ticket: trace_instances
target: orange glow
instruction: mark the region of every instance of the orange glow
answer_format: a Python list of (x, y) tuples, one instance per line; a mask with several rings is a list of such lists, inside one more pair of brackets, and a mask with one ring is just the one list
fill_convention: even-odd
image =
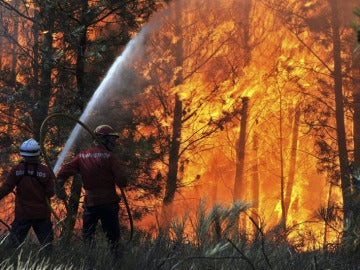
[[(233, 10), (240, 10), (244, 2), (229, 1), (218, 6), (212, 5), (206, 10), (206, 17), (189, 2), (180, 4), (175, 8), (184, 8), (184, 12), (177, 16), (180, 38), (167, 29), (173, 29), (176, 21), (165, 16), (157, 25), (163, 25), (159, 33), (155, 33), (152, 38), (154, 44), (166, 37), (174, 44), (181, 41), (182, 49), (181, 67), (174, 65), (172, 71), (175, 77), (179, 74), (185, 79), (178, 85), (167, 84), (162, 87), (178, 94), (184, 106), (183, 111), (193, 111), (201, 103), (201, 109), (196, 111), (196, 121), (190, 125), (184, 122), (181, 133), (184, 148), (187, 141), (196, 140), (196, 132), (236, 106), (240, 107), (242, 98), (249, 98), (249, 109), (247, 123), (245, 150), (245, 162), (243, 176), (243, 196), (239, 200), (257, 205), (257, 211), (263, 219), (267, 230), (278, 224), (282, 218), (281, 191), (280, 180), (282, 171), (286, 190), (289, 184), (291, 195), (286, 220), (289, 228), (297, 225), (298, 233), (312, 230), (318, 242), (316, 248), (321, 248), (326, 237), (327, 241), (337, 240), (335, 235), (324, 237), (324, 223), (318, 220), (317, 211), (322, 206), (326, 206), (330, 200), (341, 203), (341, 189), (333, 186), (330, 197), (327, 175), (319, 173), (316, 168), (317, 160), (314, 149), (315, 141), (305, 124), (306, 116), (302, 110), (307, 104), (312, 103), (313, 98), (323, 98), (320, 94), (319, 78), (332, 85), (329, 70), (317, 59), (331, 59), (332, 46), (325, 47), (314, 39), (314, 33), (303, 31), (298, 35), (308, 43), (314, 53), (300, 43), (294, 34), (263, 6), (253, 1), (249, 19), (249, 39), (244, 41), (242, 33), (246, 19), (241, 12), (232, 13)], [(182, 216), (188, 211), (194, 214), (199, 203), (205, 197), (209, 208), (215, 204), (232, 205), (235, 199), (233, 191), (236, 169), (236, 143), (239, 138), (240, 124), (238, 118), (225, 125), (223, 130), (204, 140), (200, 148), (186, 151), (180, 160), (185, 169), (177, 174), (181, 184), (172, 206), (171, 215)], [(167, 46), (163, 52), (156, 51), (157, 55), (154, 59), (154, 64), (171, 63), (177, 56), (175, 52), (171, 54)], [(147, 102), (153, 104), (153, 115), (163, 116), (163, 110), (157, 105), (149, 87), (146, 93)], [(314, 1), (291, 2), (299, 9), (313, 7)], [(142, 225), (157, 227), (157, 215), (150, 224), (151, 216)], [(173, 119), (163, 118), (161, 123), (164, 127), (171, 128)], [(150, 67), (142, 72), (150, 80), (152, 63), (148, 63)], [(259, 180), (259, 185), (254, 187), (255, 174)], [(161, 204), (153, 202), (161, 214)], [(255, 189), (259, 190), (259, 198), (254, 198)], [(319, 10), (313, 10), (307, 15), (314, 15)], [(299, 114), (299, 119), (295, 122), (295, 114)], [(326, 89), (331, 97), (333, 90)], [(333, 101), (330, 97), (328, 104), (332, 106)]]
[[(259, 1), (240, 1), (230, 0), (216, 1), (171, 1), (171, 10), (154, 18), (154, 25), (149, 24), (150, 33), (144, 45), (147, 56), (143, 63), (134, 63), (134, 68), (150, 84), (138, 98), (140, 106), (135, 113), (152, 115), (156, 118), (160, 127), (171, 134), (173, 126), (174, 94), (178, 95), (183, 106), (182, 115), (181, 138), (177, 192), (171, 205), (164, 207), (161, 200), (135, 202), (131, 198), (134, 194), (130, 193), (130, 205), (140, 208), (145, 205), (156, 213), (136, 222), (138, 227), (155, 233), (168, 217), (182, 218), (185, 214), (194, 217), (201, 201), (205, 202), (207, 210), (216, 205), (231, 206), (238, 200), (252, 206), (250, 210), (257, 212), (263, 221), (266, 231), (279, 224), (283, 217), (283, 205), (282, 196), (289, 199), (286, 211), (286, 228), (297, 226), (296, 232), (289, 237), (290, 242), (296, 234), (311, 230), (315, 236), (317, 248), (337, 239), (333, 232), (327, 235), (324, 222), (318, 220), (317, 210), (331, 202), (342, 203), (341, 188), (329, 182), (330, 176), (319, 172), (315, 146), (315, 132), (309, 128), (307, 110), (311, 104), (328, 106), (333, 114), (334, 104), (332, 73), (332, 46), (322, 25), (317, 22), (327, 6), (327, 1), (287, 1), (297, 16), (282, 19)], [(111, 17), (88, 28), (86, 33), (90, 42), (112, 30), (107, 22), (115, 18)], [(64, 32), (52, 33), (55, 50), (66, 42)], [(311, 29), (300, 24), (301, 12), (306, 12), (314, 21)], [(138, 126), (139, 133), (144, 136), (150, 136), (156, 128), (143, 124)], [(168, 167), (167, 160), (155, 165), (153, 170), (167, 176)], [(241, 111), (231, 121), (218, 123), (221, 118), (236, 111)], [(19, 37), (19, 45), (29, 44), (25, 27)], [(75, 64), (76, 51), (63, 56), (67, 62)], [(325, 137), (328, 144), (336, 135), (333, 128)], [(352, 123), (346, 119), (348, 137), (352, 136)], [(332, 114), (326, 125), (335, 128), (335, 118)], [(235, 181), (240, 181), (240, 196), (235, 194)], [(191, 225), (187, 224), (186, 231), (190, 238), (194, 232)], [(29, 75), (19, 74), (17, 79), (21, 82), (26, 81)], [(53, 203), (54, 208), (61, 214), (64, 210), (63, 206)], [(247, 219), (244, 230), (252, 231), (251, 223)], [(350, 35), (352, 29), (342, 29), (342, 35)], [(248, 110), (244, 114), (244, 99), (248, 100)], [(11, 61), (5, 57), (1, 65), (8, 65)], [(246, 131), (240, 130), (242, 121), (246, 122)], [(8, 205), (14, 202), (11, 198), (0, 205)], [(2, 212), (0, 218), (8, 217), (9, 212)], [(160, 101), (156, 91), (163, 91)], [(250, 10), (246, 14), (246, 6), (251, 3)], [(240, 149), (240, 139), (245, 143)], [(218, 131), (210, 133), (215, 126)], [(244, 139), (239, 136), (244, 131)], [(243, 153), (243, 161), (238, 159)], [(48, 30), (41, 30), (44, 35)], [(55, 105), (55, 98), (50, 105)], [(201, 9), (203, 3), (207, 8)], [(57, 75), (54, 70), (53, 79)]]

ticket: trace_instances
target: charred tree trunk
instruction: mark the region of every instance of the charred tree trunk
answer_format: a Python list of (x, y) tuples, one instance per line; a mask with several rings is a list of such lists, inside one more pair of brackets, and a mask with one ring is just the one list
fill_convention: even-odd
[(280, 111), (279, 122), (279, 131), (280, 137), (279, 135), (280, 155), (280, 200), (282, 212), (282, 218), (281, 222), (285, 230), (286, 228), (286, 224), (285, 203), (285, 182), (284, 169), (285, 163), (284, 165), (283, 148), (283, 124), (282, 103), (282, 94), (280, 91), (280, 108), (279, 113)]
[(342, 81), (342, 71), (341, 48), (339, 25), (338, 2), (337, 0), (329, 0), (331, 11), (331, 21), (332, 35), (333, 51), (334, 69), (333, 73), (335, 97), (336, 109), (336, 117), (337, 137), (339, 157), (340, 168), (341, 186), (343, 202), (344, 220), (344, 227), (346, 227), (347, 220), (351, 215), (352, 210), (351, 201), (351, 184), (349, 175), (348, 156), (346, 141), (345, 121), (344, 112), (344, 101), (342, 89), (343, 88)]
[(240, 128), (240, 132), (238, 142), (236, 146), (236, 168), (234, 188), (234, 201), (241, 200), (245, 201), (246, 197), (246, 185), (244, 177), (245, 160), (246, 144), (246, 130), (248, 118), (248, 108), (249, 98), (245, 97), (242, 99), (242, 103), (243, 107), (242, 110)]
[(173, 201), (177, 187), (177, 179), (179, 159), (180, 141), (181, 135), (182, 121), (181, 123), (182, 115), (182, 103), (177, 94), (175, 96), (175, 103), (174, 114), (172, 139), (171, 142), (169, 156), (169, 168), (167, 176), (165, 195), (163, 201), (164, 204), (167, 205), (173, 202)]
[(254, 132), (253, 137), (253, 155), (252, 174), (252, 197), (255, 202), (254, 208), (257, 212), (259, 206), (260, 196), (260, 186), (258, 157), (259, 141), (258, 134)]
[(299, 128), (300, 112), (298, 105), (295, 110), (295, 114), (293, 123), (292, 134), (291, 150), (290, 157), (289, 169), (288, 176), (288, 180), (286, 185), (285, 200), (285, 218), (286, 216), (287, 218), (290, 205), (295, 177), (296, 171), (297, 147), (298, 141)]
[(85, 54), (88, 42), (87, 35), (88, 24), (86, 15), (89, 11), (88, 0), (83, 0), (82, 3), (82, 12), (80, 21), (82, 28), (83, 29), (79, 35), (76, 64), (76, 82), (78, 93), (78, 97), (80, 97), (78, 104), (80, 111), (84, 111), (83, 110), (85, 106), (84, 101), (81, 97), (85, 97), (85, 83), (84, 79), (85, 75)]
[[(39, 11), (35, 8), (34, 15), (34, 22), (32, 30), (34, 38), (34, 44), (32, 48), (33, 54), (32, 72), (32, 75), (30, 79), (29, 85), (30, 91), (29, 96), (29, 100), (34, 100), (37, 98), (36, 95), (36, 91), (39, 91), (40, 87), (39, 77), (40, 71), (40, 53), (39, 55), (40, 47), (40, 39), (39, 35), (40, 29), (40, 18)], [(36, 112), (31, 111), (30, 113), (33, 117), (34, 122), (39, 121), (39, 112), (36, 111), (36, 108), (32, 108)], [(39, 124), (35, 126), (35, 122), (34, 125), (34, 133), (37, 128), (41, 128)], [(35, 133), (35, 138), (39, 139)]]
[[(82, 13), (81, 17), (80, 22), (83, 27), (83, 29), (79, 35), (78, 48), (77, 52), (76, 67), (76, 82), (78, 93), (79, 98), (77, 104), (80, 111), (84, 109), (86, 104), (82, 98), (85, 94), (85, 83), (84, 79), (85, 73), (85, 53), (87, 45), (87, 22), (86, 15), (88, 11), (88, 0), (84, 0), (82, 3)], [(74, 177), (71, 187), (70, 192), (69, 203), (69, 207), (67, 215), (65, 222), (67, 228), (66, 232), (70, 234), (65, 237), (66, 241), (69, 241), (71, 236), (70, 232), (74, 229), (76, 219), (78, 212), (78, 208), (82, 186), (82, 182), (78, 177)]]
[(53, 45), (53, 33), (54, 27), (55, 7), (53, 2), (49, 1), (44, 1), (39, 7), (40, 10), (39, 17), (41, 24), (42, 29), (40, 29), (44, 36), (42, 41), (40, 53), (41, 60), (40, 71), (40, 80), (37, 88), (33, 90), (37, 93), (34, 107), (32, 112), (34, 129), (34, 137), (39, 141), (40, 135), (40, 128), (43, 121), (48, 114), (49, 104), (51, 96), (52, 86), (52, 78), (51, 78), (53, 67), (53, 56), (54, 52)]
[[(16, 48), (16, 44), (11, 44), (12, 59), (11, 60), (11, 70), (10, 85), (14, 87), (14, 90), (16, 87), (16, 82), (17, 66), (18, 54)], [(18, 43), (19, 33), (19, 20), (16, 16), (13, 20), (14, 21), (14, 25), (12, 37), (15, 43)], [(14, 4), (16, 8), (17, 8), (19, 0), (18, 2), (17, 0)], [(13, 113), (11, 111), (9, 115), (13, 115)], [(1, 64), (1, 60), (0, 58), (0, 62)]]
[(244, 34), (243, 38), (245, 55), (244, 56), (244, 67), (248, 66), (250, 64), (252, 55), (252, 47), (250, 43), (251, 38), (250, 37), (250, 14), (252, 6), (252, 0), (245, 0), (243, 4), (244, 20), (243, 18), (244, 23), (244, 27), (243, 28)]
[[(16, 74), (17, 76), (17, 65), (18, 55), (17, 51), (16, 44), (11, 44), (11, 53), (12, 57), (11, 62), (11, 68), (10, 85), (14, 92), (16, 91), (19, 86), (17, 83)], [(16, 121), (13, 116), (15, 111), (15, 109), (14, 105), (10, 103), (9, 106), (9, 117), (7, 130), (7, 134), (13, 134), (14, 122)], [(12, 37), (13, 38), (15, 43), (19, 42), (18, 41), (19, 35), (19, 20), (18, 18), (14, 18), (14, 27)], [(19, 1), (15, 1), (14, 5), (17, 7), (19, 3)], [(1, 59), (0, 62), (1, 64)]]
[[(328, 236), (329, 230), (331, 226), (329, 226), (329, 222), (326, 220), (325, 219), (324, 226), (324, 231), (323, 246), (325, 251), (328, 247)], [(327, 202), (327, 209), (330, 209), (332, 202), (332, 195), (333, 183), (329, 183), (329, 188)]]
[(82, 186), (81, 176), (79, 175), (74, 175), (71, 187), (71, 191), (68, 204), (67, 214), (63, 224), (65, 224), (63, 229), (62, 234), (63, 243), (66, 245), (70, 244), (70, 241), (73, 234), (73, 230), (75, 226), (78, 210)]
[[(253, 153), (252, 158), (253, 156), (251, 172), (252, 174), (252, 188), (251, 186), (252, 194), (252, 199), (254, 202), (252, 217), (253, 221), (259, 223), (259, 213), (260, 191), (260, 187), (259, 170), (258, 157), (259, 141), (258, 134), (255, 132), (253, 135)], [(259, 228), (254, 228), (254, 230), (256, 237), (254, 238), (258, 239), (259, 233), (260, 233), (258, 229)]]
[[(248, 108), (249, 98), (245, 96), (242, 100), (242, 107), (243, 105), (240, 127), (240, 132), (238, 142), (236, 146), (236, 169), (234, 189), (234, 201), (239, 200), (245, 200), (245, 186), (244, 179), (245, 157), (246, 130), (248, 118)], [(241, 38), (242, 44), (244, 48), (244, 53), (243, 57), (244, 61), (242, 67), (244, 68), (250, 65), (252, 54), (252, 46), (250, 42), (250, 14), (252, 6), (252, 0), (246, 0), (235, 4), (234, 8), (241, 8), (241, 12), (239, 15), (238, 28), (241, 34), (242, 34)]]
[(163, 201), (160, 224), (160, 230), (166, 234), (169, 228), (170, 221), (173, 214), (172, 208), (172, 204), (174, 199), (178, 184), (179, 156), (181, 135), (182, 123), (182, 103), (177, 94), (175, 96), (175, 104), (173, 117), (173, 130), (169, 154), (169, 163), (168, 172), (166, 180), (165, 193)]
[[(170, 220), (172, 216), (172, 205), (178, 185), (178, 176), (179, 166), (182, 123), (182, 102), (177, 94), (175, 94), (175, 101), (173, 115), (172, 137), (170, 142), (168, 171), (166, 181), (161, 215), (160, 228), (164, 233), (167, 233)], [(183, 80), (183, 76), (181, 68), (183, 65), (183, 55), (182, 30), (181, 17), (182, 4), (180, 1), (176, 1), (174, 10), (175, 14), (175, 33), (179, 38), (174, 47), (175, 66), (174, 70), (179, 69), (175, 77), (174, 85), (176, 86), (182, 84)]]
[[(163, 205), (168, 205), (172, 203), (174, 198), (177, 187), (179, 164), (179, 158), (181, 138), (182, 122), (182, 102), (177, 94), (175, 94), (175, 102), (173, 116), (172, 139), (171, 137), (169, 156), (169, 165), (166, 183), (165, 195), (163, 201)], [(180, 37), (182, 36), (181, 15), (181, 2), (177, 1), (175, 4), (175, 31), (176, 35)], [(182, 38), (178, 38), (180, 39), (176, 42), (174, 50), (175, 54), (176, 67), (182, 68), (183, 64), (183, 49)], [(179, 85), (183, 83), (183, 77), (181, 68), (176, 75), (176, 78), (174, 84), (175, 86)]]

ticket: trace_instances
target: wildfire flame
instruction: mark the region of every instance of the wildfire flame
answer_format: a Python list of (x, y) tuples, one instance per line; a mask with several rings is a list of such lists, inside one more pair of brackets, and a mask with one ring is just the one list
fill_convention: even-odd
[[(321, 12), (326, 6), (326, 1), (288, 1), (288, 7), (309, 16), (309, 28), (304, 27), (293, 17), (279, 17), (276, 11), (276, 1), (229, 0), (217, 1), (188, 0), (172, 2), (168, 9), (155, 15), (148, 25), (148, 37), (143, 41), (147, 59), (136, 59), (131, 68), (148, 81), (150, 86), (138, 96), (140, 113), (150, 113), (158, 119), (162, 129), (172, 129), (173, 119), (160, 103), (165, 101), (172, 107), (176, 93), (183, 106), (183, 116), (193, 115), (191, 123), (184, 121), (181, 126), (180, 151), (188, 147), (179, 160), (178, 188), (171, 207), (171, 215), (183, 215), (188, 211), (195, 211), (204, 197), (209, 208), (215, 204), (230, 205), (239, 200), (252, 204), (268, 228), (277, 225), (283, 217), (282, 196), (289, 199), (287, 207), (286, 225), (290, 227), (296, 224), (307, 224), (298, 227), (313, 229), (319, 242), (324, 240), (324, 223), (303, 223), (314, 220), (318, 208), (332, 200), (342, 201), (340, 189), (328, 183), (327, 175), (318, 172), (314, 148), (315, 140), (306, 123), (304, 108), (324, 98), (321, 94), (326, 90), (328, 97), (332, 95), (332, 89), (323, 85), (332, 85), (330, 68), (334, 65), (331, 59), (332, 47), (325, 39), (326, 35), (320, 31), (323, 27), (317, 24)], [(157, 216), (150, 216), (136, 224), (142, 228), (157, 227)], [(242, 111), (226, 123), (220, 122), (220, 118), (236, 111)], [(142, 134), (149, 135), (155, 130), (144, 125), (139, 127)], [(146, 202), (160, 213), (161, 201)], [(204, 133), (211, 126), (217, 126), (218, 130), (205, 138)], [(235, 181), (240, 181), (240, 195), (234, 194)], [(165, 175), (168, 168), (161, 164), (155, 169)], [(63, 33), (56, 33), (56, 42), (62, 43)], [(161, 89), (164, 100), (159, 100), (157, 94)], [(192, 148), (193, 143), (201, 140), (201, 143)], [(330, 97), (327, 101), (331, 106), (333, 101)], [(242, 124), (246, 124), (246, 130), (241, 130)], [(341, 34), (350, 35), (348, 29)], [(240, 151), (244, 158), (239, 162)], [(248, 107), (245, 114), (245, 99)], [(240, 138), (240, 132), (244, 132), (244, 137)], [(242, 169), (236, 166), (240, 164), (244, 165)], [(320, 6), (312, 11), (315, 4)], [(98, 33), (88, 32), (90, 36)], [(242, 139), (244, 144), (239, 148)]]

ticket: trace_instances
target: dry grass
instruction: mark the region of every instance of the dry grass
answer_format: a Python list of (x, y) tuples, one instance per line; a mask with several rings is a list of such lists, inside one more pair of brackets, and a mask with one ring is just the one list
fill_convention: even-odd
[[(218, 269), (299, 269), (303, 270), (310, 269), (357, 269), (360, 262), (356, 253), (346, 253), (337, 247), (331, 251), (317, 250), (309, 252), (301, 252), (293, 245), (287, 242), (283, 232), (277, 227), (271, 232), (264, 234), (260, 225), (256, 224), (258, 232), (252, 239), (238, 230), (239, 217), (247, 210), (247, 206), (240, 204), (236, 204), (230, 208), (216, 206), (207, 213), (204, 208), (200, 207), (195, 220), (185, 217), (172, 223), (168, 233), (158, 234), (155, 238), (143, 232), (136, 232), (134, 239), (131, 243), (122, 243), (122, 254), (114, 257), (109, 251), (108, 247), (102, 235), (98, 235), (97, 246), (92, 250), (85, 249), (79, 240), (74, 240), (70, 246), (64, 246), (59, 242), (55, 242), (53, 253), (46, 257), (36, 244), (28, 240), (16, 251), (5, 250), (0, 246), (0, 269), (95, 269), (106, 269), (163, 270)], [(192, 224), (195, 238), (190, 241), (185, 233), (184, 227), (187, 222)]]

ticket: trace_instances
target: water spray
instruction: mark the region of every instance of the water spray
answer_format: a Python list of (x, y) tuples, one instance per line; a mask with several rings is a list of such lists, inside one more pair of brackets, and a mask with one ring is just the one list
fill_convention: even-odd
[[(45, 128), (48, 121), (53, 118), (59, 118), (57, 117), (69, 119), (77, 124), (78, 129), (80, 129), (80, 127), (84, 128), (91, 136), (94, 140), (98, 141), (98, 139), (94, 134), (93, 132), (88, 126), (78, 119), (67, 114), (63, 113), (53, 113), (46, 117), (42, 123), (41, 127), (40, 128), (40, 147), (46, 164), (50, 169), (51, 173), (52, 172), (55, 183), (56, 184), (58, 184), (57, 179), (55, 174), (56, 170), (52, 170), (51, 167), (52, 168), (50, 161), (46, 153), (46, 150), (44, 144), (44, 140), (47, 130)], [(130, 234), (129, 241), (131, 241), (133, 236), (133, 221), (130, 208), (127, 199), (125, 192), (123, 188), (119, 187), (121, 194), (122, 195), (127, 212), (129, 218), (130, 230)], [(65, 207), (68, 213), (68, 205), (66, 199), (64, 199), (63, 202)], [(54, 211), (52, 210), (53, 213), (58, 220), (59, 220)], [(57, 165), (60, 166), (60, 164)]]
[[(148, 31), (148, 27), (143, 27), (141, 31), (127, 44), (123, 52), (115, 61), (108, 71), (106, 75), (94, 93), (81, 116), (77, 119), (69, 115), (62, 113), (55, 113), (48, 116), (42, 123), (40, 131), (40, 144), (46, 164), (52, 169), (44, 148), (44, 139), (46, 132), (45, 125), (50, 119), (58, 117), (66, 118), (76, 123), (76, 124), (57, 159), (57, 160), (52, 171), (54, 178), (57, 184), (56, 174), (64, 160), (67, 154), (71, 149), (81, 130), (83, 127), (96, 141), (97, 139), (87, 125), (90, 123), (88, 118), (97, 107), (103, 104), (98, 102), (100, 99), (105, 100), (115, 91), (123, 88), (124, 81), (128, 80), (127, 73), (127, 63), (133, 63), (143, 55), (144, 51), (143, 47)], [(133, 231), (133, 222), (130, 209), (125, 194), (124, 190), (120, 187), (121, 194), (124, 200), (130, 224), (130, 240), (132, 239)], [(68, 205), (66, 200), (63, 200), (66, 210), (68, 211)]]
[[(144, 26), (140, 33), (135, 36), (126, 46), (123, 52), (117, 58), (108, 71), (86, 106), (79, 119), (82, 122), (88, 125), (90, 121), (89, 116), (91, 117), (93, 112), (104, 106), (108, 106), (108, 104), (104, 104), (104, 101), (107, 102), (114, 91), (124, 90), (124, 81), (128, 80), (126, 71), (128, 70), (127, 65), (134, 62), (143, 55), (144, 51), (143, 46), (148, 30)], [(76, 125), (72, 131), (62, 151), (59, 156), (54, 168), (55, 173), (57, 172), (61, 164), (64, 160), (68, 151), (69, 151), (77, 138), (81, 130), (81, 126)], [(76, 123), (80, 123), (76, 119)]]

